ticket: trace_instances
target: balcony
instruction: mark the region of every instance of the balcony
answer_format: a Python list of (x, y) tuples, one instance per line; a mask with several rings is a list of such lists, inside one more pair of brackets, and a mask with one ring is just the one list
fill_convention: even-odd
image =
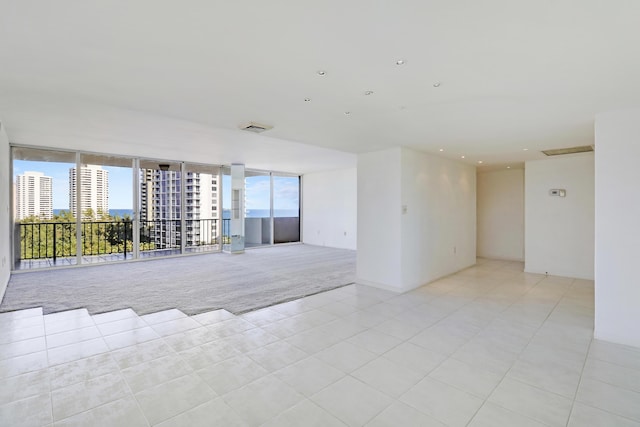
[[(86, 264), (127, 260), (134, 259), (134, 230), (139, 230), (138, 258), (146, 258), (200, 252), (211, 252), (220, 250), (223, 243), (229, 240), (229, 219), (186, 219), (185, 224), (185, 236), (182, 235), (182, 222), (178, 220), (147, 220), (136, 223), (127, 220), (109, 221), (82, 221), (80, 233), (81, 263)], [(78, 264), (77, 247), (77, 227), (75, 222), (46, 222), (24, 222), (15, 224), (15, 269), (19, 270), (74, 265)], [(182, 247), (183, 236), (186, 244)]]

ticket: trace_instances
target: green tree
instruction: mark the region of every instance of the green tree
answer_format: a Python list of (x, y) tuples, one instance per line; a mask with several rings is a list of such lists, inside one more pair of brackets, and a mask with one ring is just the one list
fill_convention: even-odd
[[(69, 257), (76, 255), (76, 219), (69, 210), (61, 210), (50, 220), (43, 220), (34, 215), (15, 223), (20, 229), (20, 255), (22, 259), (28, 259)], [(85, 219), (81, 222), (82, 250), (82, 255), (95, 255), (109, 253), (133, 252), (133, 223), (129, 215), (111, 217), (113, 216), (98, 211), (97, 220), (92, 209), (87, 209), (82, 212)], [(156, 247), (149, 234), (149, 230), (141, 228), (140, 250), (152, 250)]]

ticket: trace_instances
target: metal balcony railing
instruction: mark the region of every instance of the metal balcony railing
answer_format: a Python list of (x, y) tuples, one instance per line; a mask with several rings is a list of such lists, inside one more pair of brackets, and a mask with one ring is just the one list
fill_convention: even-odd
[[(181, 248), (183, 237), (185, 241), (185, 248), (219, 246), (229, 234), (229, 220), (222, 220), (222, 226), (219, 225), (219, 219), (187, 219), (185, 223), (185, 229), (183, 233), (181, 220), (149, 220), (139, 221), (139, 250), (143, 252)], [(15, 251), (17, 260), (31, 260), (76, 257), (76, 222), (42, 222), (16, 223), (16, 233), (19, 246)], [(125, 259), (133, 252), (133, 241), (134, 225), (132, 221), (120, 220), (118, 221), (82, 221), (81, 226), (81, 240), (82, 256), (91, 256), (113, 254), (123, 254)]]
[(20, 259), (37, 259), (65, 257), (75, 256), (76, 252), (76, 223), (66, 222), (37, 222), (35, 223), (16, 223), (20, 243), (18, 254)]

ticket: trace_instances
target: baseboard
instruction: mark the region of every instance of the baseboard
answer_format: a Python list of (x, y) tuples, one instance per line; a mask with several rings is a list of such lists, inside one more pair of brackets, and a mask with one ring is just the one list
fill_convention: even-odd
[(503, 257), (497, 256), (481, 255), (477, 255), (477, 258), (485, 259), (489, 260), (506, 261), (519, 262), (523, 262), (526, 260), (523, 258), (519, 258)]
[(384, 284), (367, 280), (358, 278), (356, 278), (356, 282), (354, 283), (358, 284), (372, 287), (397, 293), (407, 292), (398, 288)]
[(472, 263), (453, 272), (445, 274), (436, 278), (432, 279), (427, 282), (415, 284), (409, 286), (405, 288), (395, 287), (381, 283), (367, 280), (359, 278), (356, 278), (356, 284), (359, 284), (369, 286), (380, 289), (391, 291), (397, 293), (405, 293), (413, 290), (430, 284), (436, 281), (456, 274), (468, 268), (472, 267), (476, 265), (476, 263)]

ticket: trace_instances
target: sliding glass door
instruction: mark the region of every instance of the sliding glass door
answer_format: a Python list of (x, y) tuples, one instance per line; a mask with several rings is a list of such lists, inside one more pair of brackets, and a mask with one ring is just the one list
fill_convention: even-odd
[(300, 176), (248, 170), (245, 174), (246, 204), (245, 230), (246, 246), (251, 247), (282, 243), (300, 242)]
[(273, 210), (274, 214), (273, 225), (274, 235), (273, 242), (277, 244), (281, 243), (300, 242), (300, 176), (287, 176), (274, 174), (272, 177), (273, 181)]
[(272, 244), (271, 197), (271, 177), (269, 172), (245, 170), (245, 246), (246, 248)]

